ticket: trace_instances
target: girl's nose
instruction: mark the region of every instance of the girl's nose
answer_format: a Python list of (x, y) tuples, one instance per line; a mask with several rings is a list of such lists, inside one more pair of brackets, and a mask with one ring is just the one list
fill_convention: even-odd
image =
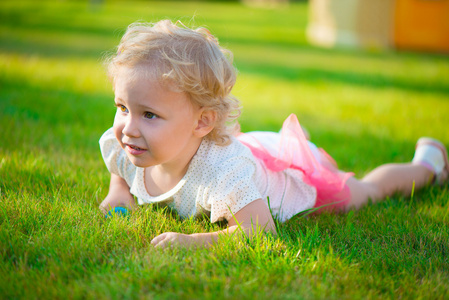
[(140, 135), (140, 131), (139, 129), (137, 120), (132, 119), (134, 118), (129, 117), (126, 121), (122, 131), (123, 134), (129, 137), (139, 137)]

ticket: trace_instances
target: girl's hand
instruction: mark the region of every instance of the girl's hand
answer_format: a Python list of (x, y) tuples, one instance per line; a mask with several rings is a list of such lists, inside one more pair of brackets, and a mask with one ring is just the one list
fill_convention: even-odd
[(233, 234), (234, 232), (242, 230), (248, 237), (252, 237), (256, 233), (264, 231), (269, 231), (276, 235), (275, 225), (266, 202), (261, 199), (257, 199), (238, 211), (232, 219), (228, 220), (228, 228), (224, 230), (220, 231), (204, 233), (196, 233), (190, 235), (172, 232), (168, 232), (161, 234), (153, 239), (150, 243), (155, 247), (159, 248), (176, 247), (208, 247), (217, 241), (219, 234)]
[(169, 247), (184, 247), (189, 248), (193, 246), (197, 246), (198, 241), (196, 237), (191, 235), (184, 234), (172, 232), (167, 232), (162, 234), (161, 234), (154, 238), (151, 242), (151, 243), (154, 247), (163, 249)]
[(111, 173), (111, 177), (109, 190), (108, 194), (99, 207), (102, 212), (107, 215), (110, 210), (118, 207), (122, 207), (127, 209), (132, 210), (137, 207), (133, 196), (130, 192), (130, 189), (125, 180), (117, 175)]

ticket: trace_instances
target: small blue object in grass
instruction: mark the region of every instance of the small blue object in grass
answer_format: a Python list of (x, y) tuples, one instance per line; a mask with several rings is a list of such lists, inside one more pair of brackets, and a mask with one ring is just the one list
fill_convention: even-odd
[(109, 211), (105, 217), (107, 218), (109, 217), (113, 217), (115, 215), (124, 217), (129, 215), (129, 210), (123, 207), (115, 207)]

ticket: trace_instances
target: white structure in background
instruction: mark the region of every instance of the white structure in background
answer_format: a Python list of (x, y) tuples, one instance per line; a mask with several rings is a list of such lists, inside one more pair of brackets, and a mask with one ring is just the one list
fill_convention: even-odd
[(393, 48), (443, 52), (449, 53), (449, 0), (309, 0), (309, 23), (307, 29), (307, 37), (312, 44), (327, 47), (341, 46), (377, 49)]

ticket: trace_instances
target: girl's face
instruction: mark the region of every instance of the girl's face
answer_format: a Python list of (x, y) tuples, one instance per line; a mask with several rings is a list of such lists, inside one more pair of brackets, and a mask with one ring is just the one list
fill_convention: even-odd
[(138, 71), (137, 76), (130, 76), (129, 69), (123, 69), (117, 76), (114, 83), (115, 93), (115, 102), (117, 109), (113, 129), (118, 142), (125, 151), (131, 162), (136, 166), (144, 168), (159, 165), (166, 168), (173, 169), (185, 168), (201, 143), (201, 138), (196, 131), (201, 114), (201, 109), (193, 105), (186, 94), (172, 91), (162, 85), (156, 80), (149, 79)]

